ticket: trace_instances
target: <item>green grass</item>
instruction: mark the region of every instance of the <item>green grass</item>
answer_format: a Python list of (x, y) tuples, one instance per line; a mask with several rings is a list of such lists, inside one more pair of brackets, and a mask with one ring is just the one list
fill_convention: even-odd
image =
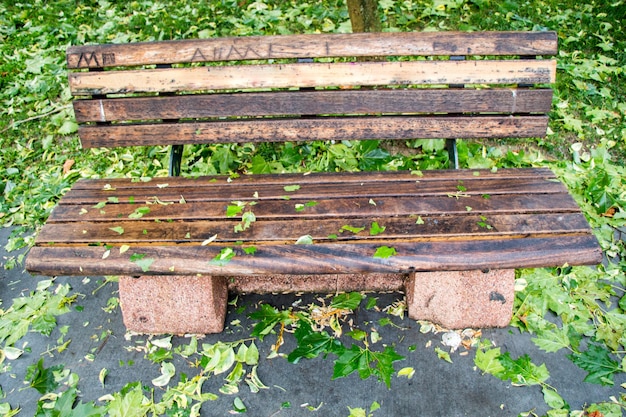
[[(508, 148), (499, 143), (462, 142), (459, 147), (461, 165), (467, 167), (551, 166), (567, 185), (594, 227), (609, 262), (598, 268), (564, 268), (518, 271), (518, 289), (514, 325), (535, 335), (536, 344), (543, 349), (569, 349), (573, 361), (580, 363), (592, 356), (622, 363), (626, 349), (626, 296), (626, 248), (615, 232), (626, 225), (626, 80), (626, 36), (621, 20), (626, 14), (626, 4), (623, 0), (584, 2), (570, 0), (548, 1), (432, 0), (379, 0), (384, 31), (437, 30), (557, 30), (559, 38), (558, 72), (549, 133), (546, 139), (516, 141)], [(120, 3), (104, 1), (81, 2), (69, 1), (21, 3), (2, 1), (0, 9), (0, 226), (17, 226), (5, 248), (11, 250), (31, 245), (35, 230), (41, 226), (60, 197), (78, 178), (113, 176), (151, 177), (167, 175), (167, 148), (161, 147), (81, 150), (72, 111), (64, 59), (65, 50), (69, 45), (227, 36), (349, 31), (350, 23), (344, 2), (336, 0), (303, 2), (293, 0), (180, 2), (137, 1)], [(413, 141), (403, 144), (368, 142), (187, 146), (185, 176), (242, 171), (255, 173), (301, 170), (433, 169), (447, 167), (447, 158), (441, 141)], [(5, 260), (5, 268), (20, 267), (21, 257)], [(545, 401), (557, 409), (553, 393), (548, 394)], [(582, 340), (595, 342), (592, 350), (587, 349)], [(552, 314), (559, 316), (559, 325), (547, 318)], [(592, 378), (594, 382), (608, 383), (608, 379)], [(624, 372), (623, 365), (610, 374)]]

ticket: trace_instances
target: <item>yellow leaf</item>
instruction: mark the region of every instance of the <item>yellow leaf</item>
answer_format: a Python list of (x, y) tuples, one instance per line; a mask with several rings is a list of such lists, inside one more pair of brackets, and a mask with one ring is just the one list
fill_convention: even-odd
[(409, 379), (410, 379), (414, 376), (415, 372), (414, 368), (412, 367), (405, 367), (398, 371), (398, 376), (405, 376)]

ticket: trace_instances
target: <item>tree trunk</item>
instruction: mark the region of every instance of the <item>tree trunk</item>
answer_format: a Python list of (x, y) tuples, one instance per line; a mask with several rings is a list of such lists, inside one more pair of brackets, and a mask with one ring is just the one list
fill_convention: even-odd
[(380, 32), (382, 26), (379, 14), (378, 13), (378, 7), (377, 0), (347, 0), (347, 4), (353, 32)]

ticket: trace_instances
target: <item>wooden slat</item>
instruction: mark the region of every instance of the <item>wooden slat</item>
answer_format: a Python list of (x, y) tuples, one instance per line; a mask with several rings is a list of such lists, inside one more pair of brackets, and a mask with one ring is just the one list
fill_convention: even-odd
[[(339, 241), (353, 242), (384, 241), (386, 245), (393, 245), (395, 241), (421, 241), (475, 239), (498, 239), (514, 237), (534, 237), (551, 235), (580, 234), (588, 232), (588, 225), (582, 213), (547, 213), (541, 216), (534, 214), (499, 214), (479, 213), (475, 210), (469, 212), (444, 215), (423, 216), (421, 225), (416, 223), (416, 217), (381, 217), (382, 212), (370, 217), (353, 218), (307, 217), (291, 221), (285, 219), (269, 220), (258, 219), (248, 231), (237, 233), (233, 230), (238, 220), (219, 219), (214, 221), (204, 220), (165, 222), (156, 223), (149, 220), (132, 221), (127, 218), (113, 222), (97, 222), (49, 223), (39, 235), (37, 241), (43, 245), (49, 242), (59, 245), (81, 246), (86, 244), (101, 243), (118, 246), (123, 245), (197, 245), (215, 236), (212, 245), (234, 244), (245, 236), (247, 244), (257, 245), (270, 244), (293, 244), (303, 235), (310, 235), (316, 243)], [(370, 228), (374, 221), (385, 228), (383, 234), (370, 235)], [(364, 229), (356, 234), (341, 229), (346, 225)]]
[(359, 172), (317, 172), (252, 175), (243, 175), (236, 177), (221, 175), (192, 178), (182, 177), (156, 177), (149, 180), (130, 179), (126, 178), (82, 179), (73, 184), (72, 190), (85, 189), (114, 191), (119, 188), (132, 188), (138, 190), (157, 190), (165, 188), (171, 188), (194, 186), (209, 188), (215, 187), (247, 185), (253, 189), (260, 185), (278, 185), (282, 186), (325, 183), (330, 185), (337, 184), (360, 184), (366, 181), (370, 183), (396, 181), (422, 182), (437, 181), (460, 181), (498, 178), (503, 180), (531, 178), (556, 179), (555, 174), (548, 168), (508, 168), (499, 170), (476, 169), (452, 169), (428, 170), (416, 172), (402, 171), (379, 171), (363, 173)]
[(69, 74), (70, 89), (74, 95), (99, 95), (124, 93), (177, 92), (184, 91), (283, 88), (300, 87), (304, 88), (338, 86), (411, 85), (440, 84), (520, 84), (551, 83), (555, 82), (556, 60), (513, 60), (503, 61), (480, 60), (476, 61), (420, 61), (398, 62), (346, 62), (327, 64), (317, 63), (301, 64), (223, 66), (134, 70), (126, 71), (78, 72)]
[(143, 124), (124, 124), (105, 126), (83, 126), (78, 129), (83, 147), (107, 147), (239, 142), (268, 142), (330, 140), (398, 139), (421, 138), (515, 138), (541, 137), (545, 135), (548, 121), (547, 116), (526, 116), (522, 117), (498, 116), (471, 117), (467, 116), (436, 117), (384, 116), (380, 117), (352, 117), (305, 119), (264, 119), (240, 121)]
[(158, 201), (165, 203), (173, 202), (178, 203), (182, 195), (187, 203), (202, 201), (230, 202), (234, 200), (243, 201), (256, 201), (259, 205), (271, 200), (285, 201), (309, 199), (334, 199), (362, 197), (376, 198), (399, 197), (410, 197), (419, 198), (431, 196), (466, 196), (562, 193), (568, 193), (562, 183), (542, 178), (519, 178), (513, 179), (491, 178), (473, 178), (462, 181), (458, 180), (424, 181), (417, 179), (406, 181), (369, 182), (365, 173), (361, 183), (350, 185), (323, 182), (298, 185), (299, 189), (292, 191), (285, 191), (285, 186), (278, 184), (261, 184), (253, 186), (235, 183), (220, 187), (205, 187), (193, 180), (186, 181), (187, 185), (170, 187), (162, 184), (149, 188), (121, 188), (114, 190), (100, 188), (71, 190), (65, 195), (59, 204), (95, 204), (108, 201), (113, 198), (122, 203), (127, 203), (131, 197), (134, 204)]
[(555, 32), (409, 32), (411, 33), (337, 34), (238, 37), (197, 40), (188, 40), (112, 45), (90, 45), (70, 47), (67, 52), (68, 68), (93, 68), (216, 61), (353, 56), (436, 55), (556, 55), (557, 37)]
[[(480, 196), (473, 196), (456, 198), (444, 196), (415, 198), (409, 197), (377, 198), (373, 200), (376, 205), (371, 204), (369, 196), (350, 200), (324, 199), (308, 200), (270, 201), (255, 205), (253, 211), (256, 217), (273, 219), (301, 217), (296, 210), (296, 204), (304, 204), (309, 201), (315, 201), (317, 205), (304, 209), (306, 217), (351, 217), (384, 215), (391, 216), (419, 216), (436, 215), (440, 213), (459, 214), (467, 213), (469, 207), (474, 211), (491, 214), (502, 213), (513, 213), (522, 210), (529, 213), (578, 212), (578, 207), (568, 193), (555, 193), (548, 196), (537, 194), (496, 195), (487, 199)], [(48, 223), (71, 221), (108, 221), (114, 226), (116, 222), (126, 219), (139, 208), (146, 207), (150, 210), (141, 218), (154, 221), (200, 220), (211, 219), (220, 220), (225, 218), (226, 210), (229, 203), (221, 202), (198, 202), (191, 204), (122, 204), (110, 204), (102, 209), (94, 208), (92, 204), (82, 205), (58, 205), (48, 219)]]
[(360, 90), (273, 92), (238, 94), (189, 95), (180, 96), (84, 100), (74, 100), (74, 110), (77, 122), (108, 122), (165, 119), (235, 117), (338, 114), (421, 113), (546, 113), (550, 111), (552, 99), (552, 89), (530, 89), (416, 89), (404, 90), (394, 89), (390, 90)]
[[(403, 273), (414, 271), (501, 269), (588, 264), (598, 263), (601, 259), (601, 251), (594, 236), (589, 234), (578, 236), (564, 237), (491, 240), (421, 242), (401, 243), (394, 245), (398, 255), (383, 259), (372, 257), (381, 243), (358, 244), (269, 245), (258, 247), (254, 255), (245, 255), (242, 249), (233, 246), (237, 255), (229, 262), (221, 266), (208, 262), (217, 256), (224, 247), (216, 246), (204, 246), (135, 247), (122, 254), (113, 249), (104, 260), (105, 247), (32, 247), (26, 262), (26, 269), (34, 273), (49, 275), (140, 275), (207, 274), (211, 275), (306, 274), (314, 273), (323, 274), (380, 272)], [(141, 267), (130, 260), (133, 254), (139, 254), (153, 261), (147, 271), (142, 271)]]

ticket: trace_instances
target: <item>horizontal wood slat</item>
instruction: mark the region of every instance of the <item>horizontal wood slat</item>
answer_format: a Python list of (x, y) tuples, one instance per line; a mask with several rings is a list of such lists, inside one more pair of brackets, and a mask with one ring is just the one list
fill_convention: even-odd
[[(444, 212), (450, 214), (467, 214), (469, 208), (478, 212), (491, 214), (498, 213), (514, 213), (522, 209), (531, 214), (562, 212), (577, 212), (578, 208), (568, 194), (551, 194), (549, 199), (544, 195), (521, 195), (494, 195), (488, 199), (481, 196), (472, 196), (459, 198), (444, 196), (416, 198), (412, 197), (378, 198), (361, 197), (350, 200), (344, 199), (330, 199), (271, 201), (256, 205), (252, 210), (257, 218), (284, 219), (296, 219), (306, 217), (351, 217), (384, 215), (393, 216), (416, 216), (436, 215)], [(109, 204), (103, 209), (95, 209), (93, 204), (75, 205), (59, 205), (50, 216), (48, 223), (63, 221), (108, 221), (114, 224), (126, 219), (138, 209), (150, 210), (141, 218), (156, 221), (167, 221), (212, 219), (217, 220), (225, 218), (228, 202), (196, 202), (192, 204), (159, 204), (154, 202), (148, 206), (144, 202), (132, 205), (126, 204)], [(305, 204), (310, 201), (314, 201), (318, 204), (313, 207), (306, 207), (301, 214), (296, 209), (296, 204)], [(371, 204), (371, 199), (377, 205)]]
[(501, 116), (467, 117), (462, 116), (438, 117), (383, 116), (381, 117), (352, 117), (297, 119), (262, 119), (220, 122), (202, 122), (147, 124), (124, 124), (105, 126), (81, 126), (78, 131), (84, 148), (99, 147), (136, 146), (206, 143), (307, 141), (320, 140), (408, 139), (413, 138), (512, 138), (541, 137), (546, 134), (548, 116), (529, 116), (523, 117)]
[[(329, 183), (318, 177), (319, 182), (304, 184), (291, 183), (265, 185), (261, 184), (252, 186), (235, 182), (219, 187), (203, 186), (201, 182), (189, 180), (172, 187), (164, 184), (154, 185), (150, 188), (140, 187), (136, 188), (124, 187), (115, 190), (103, 189), (104, 182), (100, 180), (101, 188), (70, 190), (58, 204), (95, 204), (109, 201), (113, 198), (120, 203), (127, 203), (132, 197), (132, 204), (157, 201), (178, 203), (183, 196), (186, 202), (207, 201), (230, 202), (234, 200), (243, 201), (256, 201), (259, 205), (272, 200), (284, 201), (308, 199), (331, 199), (352, 198), (358, 196), (373, 198), (392, 197), (408, 197), (419, 198), (431, 196), (458, 196), (462, 197), (487, 195), (492, 196), (497, 195), (563, 193), (568, 193), (560, 182), (542, 178), (517, 178), (513, 179), (491, 178), (471, 178), (466, 180), (444, 179), (437, 181), (421, 181), (417, 176), (414, 180), (400, 181), (393, 180), (369, 182), (366, 174), (361, 176), (361, 182), (351, 185), (346, 185), (334, 182)], [(285, 186), (299, 188), (294, 191), (286, 191)]]
[[(259, 175), (226, 181), (222, 178), (160, 178), (146, 183), (127, 180), (80, 180), (75, 188), (63, 197), (37, 238), (35, 252), (52, 260), (46, 266), (36, 260), (28, 265), (35, 271), (57, 267), (57, 256), (67, 274), (69, 259), (81, 264), (81, 274), (95, 273), (105, 267), (111, 273), (137, 273), (137, 265), (129, 260), (133, 253), (156, 258), (148, 273), (171, 273), (170, 268), (182, 273), (191, 268), (198, 273), (232, 273), (230, 263), (218, 269), (209, 262), (222, 249), (230, 247), (239, 253), (232, 261), (240, 274), (292, 273), (332, 273), (338, 268), (346, 268), (345, 272), (405, 272), (412, 268), (438, 270), (474, 269), (479, 264), (490, 268), (560, 265), (569, 251), (570, 264), (597, 259), (599, 249), (590, 243), (594, 239), (584, 217), (563, 185), (546, 169), (505, 169), (495, 172), (485, 170), (427, 171), (418, 176), (405, 173), (368, 173)], [(241, 223), (242, 214), (227, 218), (227, 208), (233, 201), (256, 202), (242, 210), (254, 212), (256, 219), (247, 230), (235, 231), (234, 226)], [(383, 245), (397, 249), (397, 255), (385, 260), (373, 258), (376, 248)], [(257, 249), (256, 255), (245, 255), (237, 245), (240, 240)], [(294, 243), (303, 235), (310, 235), (315, 243), (303, 247)], [(521, 264), (517, 250), (529, 250)], [(102, 260), (106, 249), (88, 245), (106, 245), (110, 250)], [(374, 222), (385, 229), (372, 233)], [(430, 256), (432, 250), (441, 251), (441, 257)], [(284, 189), (290, 185), (300, 185), (299, 189)], [(303, 259), (299, 256), (314, 256), (315, 260)], [(457, 249), (465, 251), (463, 256), (454, 253)], [(350, 232), (345, 226), (359, 229)], [(495, 250), (502, 245), (503, 253)], [(143, 216), (134, 216), (140, 210)]]
[[(421, 225), (416, 223), (416, 216), (392, 217), (381, 217), (383, 213), (376, 213), (379, 217), (339, 218), (302, 216), (298, 221), (287, 222), (283, 219), (257, 220), (250, 229), (243, 234), (234, 232), (234, 227), (240, 219), (228, 221), (224, 219), (214, 220), (189, 220), (157, 223), (152, 220), (135, 221), (124, 218), (114, 222), (94, 222), (50, 223), (37, 238), (40, 243), (53, 242), (55, 246), (65, 244), (74, 246), (82, 244), (103, 243), (110, 245), (147, 245), (147, 240), (154, 245), (197, 245), (217, 234), (217, 238), (211, 244), (233, 244), (245, 237), (247, 244), (293, 244), (303, 235), (310, 235), (315, 243), (341, 242), (380, 241), (393, 246), (393, 242), (474, 239), (501, 239), (507, 237), (532, 237), (578, 233), (583, 235), (589, 229), (582, 213), (547, 213), (541, 216), (525, 214), (481, 214), (475, 209), (471, 212), (423, 216)], [(374, 222), (386, 228), (382, 235), (370, 235), (370, 227)], [(364, 230), (355, 234), (341, 229), (346, 225)], [(125, 231), (121, 234), (111, 228), (121, 228)], [(490, 224), (488, 229), (482, 224)]]
[(501, 61), (481, 60), (477, 61), (419, 61), (397, 62), (342, 62), (329, 64), (317, 63), (270, 65), (217, 66), (207, 67), (178, 68), (93, 72), (77, 72), (69, 74), (70, 89), (74, 95), (100, 95), (125, 93), (175, 92), (205, 90), (258, 89), (273, 88), (304, 88), (338, 86), (414, 85), (437, 84), (518, 84), (554, 83), (556, 71), (556, 60), (517, 60)]
[(306, 91), (200, 95), (83, 100), (74, 100), (74, 110), (77, 122), (108, 122), (165, 119), (275, 116), (337, 114), (425, 113), (546, 113), (550, 111), (553, 90), (547, 89), (532, 90), (528, 89), (420, 89), (404, 90), (394, 89), (390, 90), (370, 90)]
[[(602, 257), (594, 235), (588, 234), (582, 236), (542, 238), (459, 241), (446, 241), (399, 243), (394, 246), (398, 255), (383, 259), (372, 257), (381, 243), (357, 244), (270, 245), (258, 248), (254, 255), (248, 255), (240, 248), (235, 247), (236, 256), (229, 262), (220, 266), (210, 262), (225, 247), (215, 246), (201, 246), (135, 247), (121, 255), (118, 250), (111, 250), (108, 258), (102, 259), (107, 249), (103, 247), (32, 247), (25, 268), (35, 273), (54, 275), (176, 275), (184, 274), (237, 275), (249, 275), (285, 273), (294, 274), (310, 274), (365, 273), (376, 272), (405, 273), (413, 271), (429, 271), (526, 268), (568, 264), (572, 265), (596, 263)], [(129, 259), (134, 253), (152, 262), (147, 272)]]
[(448, 55), (555, 55), (557, 51), (557, 37), (555, 32), (412, 32), (408, 33), (317, 34), (311, 35), (233, 37), (201, 40), (184, 40), (146, 43), (73, 46), (67, 50), (68, 68), (99, 68), (117, 66), (128, 66), (238, 60), (356, 56), (371, 56), (420, 55), (425, 56)]
[[(330, 185), (363, 183), (363, 178), (360, 173), (346, 172), (307, 172), (303, 173), (268, 174), (260, 175), (244, 175), (233, 177), (224, 175), (210, 176), (203, 176), (191, 179), (184, 177), (158, 177), (146, 180), (122, 178), (92, 179), (81, 179), (74, 184), (71, 189), (112, 190), (124, 188), (154, 190), (166, 188), (187, 187), (193, 184), (209, 189), (214, 187), (246, 185), (252, 187), (251, 192), (259, 185), (281, 185), (279, 186), (326, 183)], [(483, 179), (500, 179), (505, 180), (535, 178), (551, 179), (556, 181), (556, 176), (550, 168), (508, 168), (496, 170), (474, 169), (450, 169), (415, 171), (376, 171), (367, 173), (367, 183), (398, 181), (419, 182), (442, 181), (459, 181)]]

